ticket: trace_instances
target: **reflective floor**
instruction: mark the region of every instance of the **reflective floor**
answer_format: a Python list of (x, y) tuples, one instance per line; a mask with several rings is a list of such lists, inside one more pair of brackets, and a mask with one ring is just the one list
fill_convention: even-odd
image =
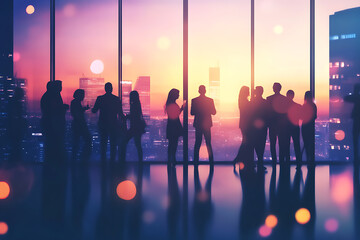
[(124, 166), (115, 165), (103, 167), (99, 164), (59, 166), (50, 166), (39, 164), (28, 165), (3, 166), (0, 171), (0, 239), (341, 239), (359, 239), (360, 233), (360, 210), (360, 189), (359, 170), (351, 165), (331, 166), (326, 165), (313, 167), (303, 166), (299, 170), (294, 166), (277, 166), (275, 170), (269, 165), (265, 171), (247, 171), (227, 165), (216, 165), (212, 167), (208, 165), (167, 167), (166, 165), (140, 165), (134, 163)]

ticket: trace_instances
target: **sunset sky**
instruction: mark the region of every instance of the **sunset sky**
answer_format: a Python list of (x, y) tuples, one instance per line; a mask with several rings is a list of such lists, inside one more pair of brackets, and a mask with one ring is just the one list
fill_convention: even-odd
[[(221, 2), (213, 0), (190, 0), (189, 5), (189, 98), (197, 97), (197, 85), (204, 84), (208, 86), (209, 76), (209, 67), (219, 66), (221, 82), (221, 111), (224, 116), (237, 116), (237, 96), (241, 85), (250, 85), (250, 0), (245, 1), (223, 0)], [(154, 112), (163, 108), (168, 91), (172, 88), (178, 88), (182, 93), (182, 0), (123, 0), (123, 79), (135, 82), (138, 76), (151, 76), (151, 107)], [(73, 91), (79, 87), (79, 78), (85, 76), (91, 77), (100, 76), (117, 86), (117, 0), (80, 0), (74, 1), (64, 0), (56, 2), (56, 78), (63, 81), (63, 97), (66, 103), (70, 101)], [(309, 89), (309, 1), (299, 0), (255, 0), (256, 9), (255, 24), (255, 85), (262, 85), (265, 89), (265, 96), (270, 95), (272, 83), (277, 81), (283, 84), (283, 95), (289, 89), (295, 90), (295, 100), (302, 103), (304, 92)], [(39, 99), (45, 90), (45, 84), (49, 79), (49, 1), (33, 1), (15, 0), (14, 30), (15, 44), (15, 72), (17, 76), (28, 80), (28, 95), (30, 99)], [(316, 97), (320, 115), (326, 116), (328, 112), (329, 66), (329, 15), (337, 11), (360, 6), (359, 0), (316, 0)], [(104, 62), (104, 71), (100, 74), (91, 73), (90, 66), (96, 58)], [(26, 8), (30, 3), (34, 6), (35, 12), (30, 15), (26, 13)]]

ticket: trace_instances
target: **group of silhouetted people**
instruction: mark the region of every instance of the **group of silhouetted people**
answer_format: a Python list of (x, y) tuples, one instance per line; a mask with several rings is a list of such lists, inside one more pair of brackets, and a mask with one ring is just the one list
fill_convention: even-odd
[(278, 141), (279, 149), (279, 163), (290, 162), (290, 143), (292, 138), (297, 164), (302, 163), (302, 151), (300, 145), (300, 122), (302, 122), (301, 129), (303, 143), (307, 161), (313, 162), (315, 155), (315, 120), (317, 117), (317, 109), (311, 91), (305, 92), (304, 103), (305, 104), (301, 105), (293, 101), (295, 94), (293, 90), (289, 90), (285, 96), (280, 93), (282, 87), (280, 83), (274, 83), (273, 88), (274, 94), (264, 99), (263, 96), (263, 88), (259, 86), (255, 88), (253, 95), (250, 101), (250, 91), (249, 87), (243, 86), (240, 90), (238, 101), (240, 113), (240, 118), (239, 127), (242, 133), (243, 139), (234, 163), (242, 161), (248, 166), (253, 167), (254, 153), (255, 151), (260, 167), (263, 163), (267, 134), (269, 131), (270, 148), (272, 161), (276, 165), (277, 157), (276, 146)]

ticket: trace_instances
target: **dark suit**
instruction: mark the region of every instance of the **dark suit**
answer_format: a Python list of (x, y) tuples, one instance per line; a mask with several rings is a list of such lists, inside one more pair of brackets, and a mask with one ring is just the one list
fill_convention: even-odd
[(300, 104), (296, 103), (292, 100), (290, 100), (290, 104), (288, 114), (288, 118), (290, 119), (289, 123), (288, 121), (289, 133), (287, 137), (287, 143), (286, 141), (287, 147), (287, 152), (286, 154), (288, 159), (286, 160), (290, 160), (290, 142), (292, 137), (293, 142), (296, 159), (297, 163), (300, 163), (302, 160), (301, 156), (300, 139), (300, 127), (299, 123), (302, 107)]
[(99, 130), (100, 140), (101, 155), (102, 159), (106, 159), (106, 147), (108, 139), (110, 140), (110, 156), (111, 160), (115, 160), (116, 153), (117, 139), (117, 131), (120, 126), (118, 126), (119, 121), (118, 120), (118, 116), (123, 117), (122, 107), (120, 99), (116, 96), (110, 93), (107, 93), (101, 96), (98, 96), (94, 106), (91, 112), (95, 113), (99, 110), (100, 111), (98, 125)]
[(199, 162), (199, 152), (202, 140), (202, 136), (204, 135), (209, 156), (209, 161), (213, 163), (213, 153), (211, 143), (211, 135), (212, 119), (211, 115), (215, 115), (216, 111), (213, 99), (207, 97), (201, 94), (199, 97), (192, 99), (191, 110), (191, 115), (195, 116), (193, 125), (195, 129), (195, 134), (196, 136), (194, 150), (194, 162)]
[(269, 131), (270, 147), (273, 163), (277, 162), (276, 146), (277, 138), (279, 139), (279, 162), (283, 162), (286, 158), (286, 143), (287, 135), (286, 128), (282, 127), (285, 126), (287, 122), (287, 113), (289, 105), (289, 99), (283, 95), (279, 94), (275, 94), (268, 97), (267, 96), (267, 100), (269, 104), (271, 109), (269, 119)]

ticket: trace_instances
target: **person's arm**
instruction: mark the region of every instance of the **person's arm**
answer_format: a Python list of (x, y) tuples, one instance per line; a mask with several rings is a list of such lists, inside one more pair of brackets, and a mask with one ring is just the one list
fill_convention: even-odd
[(212, 104), (211, 109), (211, 114), (213, 115), (217, 114), (216, 113), (215, 105), (213, 99), (211, 99), (211, 106)]
[(191, 109), (190, 113), (191, 115), (195, 115), (196, 113), (195, 107), (194, 104), (194, 100), (192, 99), (191, 105)]
[(99, 104), (100, 101), (98, 96), (97, 98), (93, 108), (92, 109), (92, 113), (96, 113), (99, 109), (100, 102)]

